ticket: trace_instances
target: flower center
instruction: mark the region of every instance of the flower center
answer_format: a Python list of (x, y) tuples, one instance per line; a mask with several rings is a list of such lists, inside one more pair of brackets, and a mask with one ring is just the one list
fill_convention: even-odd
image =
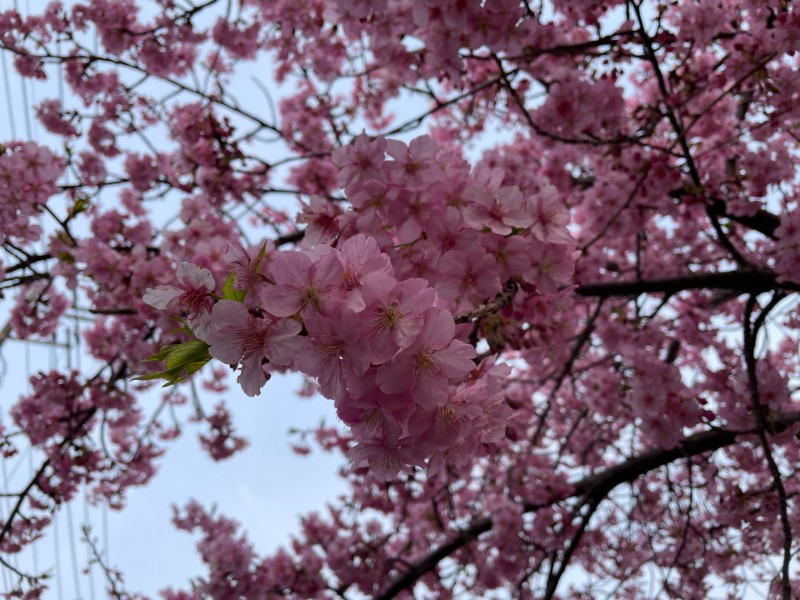
[(423, 350), (415, 355), (413, 361), (413, 367), (415, 372), (426, 370), (433, 373), (439, 370), (437, 362), (435, 360), (427, 350)]
[(398, 310), (397, 304), (393, 304), (380, 311), (377, 321), (377, 325), (379, 333), (385, 333), (395, 328), (404, 315)]

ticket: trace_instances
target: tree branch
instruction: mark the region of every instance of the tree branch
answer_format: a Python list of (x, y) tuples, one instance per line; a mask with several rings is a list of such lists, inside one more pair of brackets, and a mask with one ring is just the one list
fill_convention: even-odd
[(515, 296), (519, 288), (518, 283), (513, 279), (509, 279), (505, 285), (502, 292), (498, 293), (495, 300), (481, 304), (471, 311), (454, 316), (455, 324), (466, 323), (474, 319), (478, 319), (497, 312), (510, 303)]
[[(589, 476), (575, 483), (571, 494), (553, 497), (549, 502), (538, 504), (523, 504), (524, 512), (529, 513), (571, 498), (585, 497), (588, 502), (599, 504), (612, 490), (620, 484), (633, 481), (645, 474), (682, 458), (688, 458), (708, 452), (713, 452), (733, 444), (742, 436), (755, 434), (755, 431), (732, 431), (720, 429), (713, 429), (689, 436), (672, 449), (654, 448), (600, 473)], [(493, 528), (492, 517), (481, 517), (472, 522), (468, 527), (457, 532), (452, 539), (435, 549), (392, 581), (383, 592), (375, 596), (375, 600), (388, 600), (395, 597), (402, 591), (410, 588), (423, 576), (434, 569), (439, 562)], [(793, 424), (800, 422), (800, 412), (782, 413), (770, 413), (770, 422), (774, 433), (784, 432)]]
[(710, 273), (694, 273), (678, 277), (638, 281), (618, 281), (593, 283), (581, 285), (575, 290), (578, 295), (593, 297), (614, 297), (633, 296), (645, 293), (661, 293), (672, 294), (693, 289), (715, 289), (738, 290), (744, 293), (756, 294), (779, 288), (795, 291), (800, 290), (800, 285), (790, 282), (778, 282), (775, 274), (767, 271), (747, 270)]

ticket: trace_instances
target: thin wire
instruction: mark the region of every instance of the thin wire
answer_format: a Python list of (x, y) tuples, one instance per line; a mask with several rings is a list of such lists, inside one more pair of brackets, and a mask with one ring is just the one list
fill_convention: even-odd
[[(59, 519), (59, 510), (55, 510), (53, 517), (53, 522), (55, 534), (55, 564), (55, 578), (57, 583), (58, 589), (59, 600), (63, 600), (63, 588), (60, 548), (57, 523)], [(49, 348), (49, 366), (50, 370), (54, 370), (57, 366), (57, 359), (55, 342), (56, 338), (54, 333), (51, 339), (51, 344)], [(71, 525), (71, 517), (68, 523), (69, 528), (68, 533), (71, 542), (74, 542)]]
[(54, 536), (54, 552), (55, 556), (54, 577), (57, 589), (57, 592), (59, 600), (63, 600), (64, 596), (61, 575), (60, 548), (58, 525), (58, 511), (54, 511), (52, 524)]
[[(8, 474), (8, 483), (10, 483), (15, 477), (20, 468), (24, 463), (27, 456), (31, 455), (32, 451), (30, 446), (27, 446), (23, 452), (20, 455), (17, 461)], [(3, 461), (3, 467), (5, 471), (6, 465), (6, 461)]]
[(2, 572), (3, 586), (5, 591), (7, 592), (11, 591), (11, 586), (9, 581), (9, 577), (8, 570), (4, 568), (3, 567)]
[(78, 565), (77, 553), (74, 528), (73, 524), (72, 505), (71, 501), (67, 503), (66, 508), (68, 530), (70, 545), (71, 564), (73, 572), (73, 578), (75, 597), (82, 598), (80, 582), (80, 571)]
[[(33, 572), (35, 575), (39, 573), (38, 552), (38, 544), (34, 543), (31, 546), (32, 551), (33, 567)], [(28, 455), (29, 473), (29, 479), (32, 479), (34, 476), (33, 453), (29, 451)]]
[[(26, 117), (26, 121), (30, 121), (30, 114), (31, 110), (36, 104), (36, 97), (35, 90), (36, 88), (32, 80), (29, 83), (30, 86), (31, 98), (32, 103), (28, 105), (27, 100), (24, 104)], [(33, 135), (29, 132), (29, 138), (38, 142), (38, 123), (35, 119), (32, 123), (32, 129)], [(30, 1), (26, 0), (25, 5), (26, 16), (30, 16), (31, 12), (30, 7)], [(23, 94), (25, 93), (25, 89), (23, 86)]]
[[(30, 460), (32, 457), (32, 448), (29, 444), (20, 455), (17, 461), (11, 469), (10, 473), (6, 474), (7, 461), (2, 461), (2, 466), (4, 478), (4, 483), (7, 490), (11, 480), (13, 480), (21, 466), (26, 462), (26, 458)], [(24, 346), (25, 350), (24, 354), (25, 358), (25, 392), (29, 394), (30, 390), (31, 362), (30, 346), (26, 343)], [(6, 498), (7, 502), (10, 502), (10, 498)], [(33, 472), (31, 468), (31, 477), (33, 476)]]
[(10, 123), (11, 129), (11, 135), (12, 139), (17, 139), (16, 124), (15, 126), (16, 120), (14, 114), (14, 108), (11, 93), (11, 87), (9, 82), (7, 61), (5, 52), (3, 52), (2, 57), (3, 77), (6, 94), (7, 109), (9, 118), (7, 122)]
[[(95, 587), (92, 564), (91, 560), (92, 558), (91, 550), (88, 542), (85, 546), (86, 550), (87, 571), (87, 575), (89, 582), (89, 589), (90, 599), (95, 600), (96, 597), (95, 592)], [(83, 495), (84, 503), (84, 526), (88, 529), (91, 522), (89, 508), (88, 490), (85, 486)]]
[[(3, 459), (2, 464), (3, 489), (6, 493), (10, 491), (10, 485), (9, 476), (7, 470), (7, 461)], [(10, 498), (6, 497), (0, 504), (0, 521), (5, 521), (6, 517), (5, 515), (10, 512)], [(7, 569), (2, 569), (3, 575), (4, 587), (6, 591), (10, 591)], [(7, 369), (4, 356), (3, 358), (3, 365), (2, 380), (5, 380)], [(2, 406), (0, 403), (0, 426), (2, 426), (4, 419), (4, 411)]]
[[(0, 521), (5, 522), (6, 515), (9, 511), (6, 503), (11, 499), (5, 498), (3, 502), (0, 502)], [(7, 468), (5, 459), (2, 463), (3, 486), (6, 491), (9, 491)], [(4, 588), (7, 592), (11, 591), (11, 586), (8, 578), (9, 574), (6, 568), (2, 568)]]
[(30, 107), (27, 90), (27, 80), (20, 76), (21, 89), (22, 93), (24, 110), (23, 111), (27, 139), (33, 140), (31, 121), (28, 108)]
[(101, 506), (102, 528), (104, 548), (104, 552), (107, 564), (111, 564), (109, 539), (108, 516), (108, 506), (104, 502)]
[[(63, 63), (58, 63), (58, 70), (59, 72), (56, 78), (57, 82), (57, 86), (59, 97), (62, 107), (64, 106), (65, 98), (64, 94), (63, 69)], [(61, 47), (60, 40), (57, 40), (56, 45), (57, 53), (61, 56)]]

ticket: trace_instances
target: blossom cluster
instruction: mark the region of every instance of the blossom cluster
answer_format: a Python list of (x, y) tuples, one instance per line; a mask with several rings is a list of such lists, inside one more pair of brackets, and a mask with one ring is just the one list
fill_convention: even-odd
[[(66, 373), (51, 371), (32, 376), (30, 380), (31, 392), (23, 396), (10, 412), (14, 422), (33, 444), (45, 453), (49, 461), (37, 482), (37, 487), (50, 501), (58, 503), (72, 499), (82, 485), (89, 485), (93, 498), (104, 498), (111, 506), (121, 507), (127, 488), (146, 483), (155, 473), (154, 459), (162, 452), (148, 441), (141, 438), (139, 428), (142, 416), (130, 394), (82, 379), (77, 371)], [(103, 425), (99, 434), (95, 428), (102, 419)]]
[(180, 309), (195, 336), (208, 344), (209, 355), (239, 369), (238, 381), (247, 395), (258, 395), (274, 370), (294, 369), (316, 379), (320, 393), (334, 400), (340, 418), (351, 427), (358, 444), (349, 454), (356, 464), (368, 465), (381, 477), (391, 477), (406, 465), (442, 465), (444, 459), (457, 460), (502, 433), (509, 409), (503, 402), (502, 383), (510, 368), (476, 364), (477, 349), (467, 341), (468, 327), (456, 327), (454, 313), (472, 310), (500, 294), (506, 281), (518, 281), (530, 295), (554, 296), (571, 275), (572, 263), (566, 215), (552, 186), (544, 184), (535, 195), (526, 196), (515, 186), (503, 186), (503, 170), (479, 166), (473, 173), (454, 151), (442, 151), (427, 135), (406, 143), (361, 135), (350, 145), (333, 153), (340, 170), (340, 181), (354, 209), (349, 211), (318, 198), (304, 208), (302, 217), (307, 223), (303, 250), (252, 253), (232, 243), (223, 258), (230, 268), (229, 289), (221, 298), (211, 271), (185, 261), (177, 270), (178, 286), (163, 285), (148, 289), (144, 301), (157, 309)]
[(41, 211), (41, 208), (57, 190), (56, 182), (62, 175), (64, 168), (63, 160), (48, 148), (32, 142), (0, 144), (0, 243), (12, 242), (25, 244), (38, 240), (42, 232), (41, 227), (31, 219)]
[[(289, 369), (306, 375), (303, 393), (329, 396), (346, 428), (322, 426), (301, 436), (349, 457), (356, 467), (340, 471), (350, 488), (341, 508), (307, 518), (290, 548), (261, 561), (233, 523), (190, 504), (174, 523), (198, 534), (209, 576), (173, 598), (388, 596), (410, 592), (446, 597), (461, 589), (477, 594), (639, 597), (655, 565), (663, 596), (707, 598), (722, 580), (733, 598), (759, 572), (788, 598), (800, 595), (770, 564), (782, 551), (787, 565), (796, 549), (798, 479), (788, 467), (800, 463), (796, 394), (798, 317), (790, 304), (800, 282), (800, 218), (797, 213), (800, 11), (784, 0), (521, 1), (515, 0), (240, 0), (199, 2), (88, 0), (50, 3), (40, 12), (0, 11), (0, 45), (28, 87), (56, 74), (65, 84), (59, 100), (41, 98), (36, 116), (60, 149), (17, 140), (0, 146), (0, 273), (15, 339), (70, 334), (70, 354), (83, 349), (93, 360), (71, 362), (95, 373), (37, 373), (0, 430), (0, 450), (7, 458), (28, 442), (43, 461), (29, 485), (8, 492), (17, 501), (0, 534), (0, 551), (16, 552), (43, 532), (53, 510), (87, 485), (94, 498), (119, 508), (127, 487), (148, 482), (165, 441), (179, 436), (186, 420), (204, 425), (199, 445), (218, 461), (245, 447), (225, 403), (207, 410), (199, 393), (190, 406), (182, 387), (169, 388), (147, 418), (133, 396), (159, 377), (175, 384), (196, 373), (205, 392), (224, 392), (231, 364), (245, 393), (260, 394), (272, 374)], [(231, 95), (239, 63), (267, 58), (278, 86), (251, 80), (263, 93)], [(296, 195), (303, 208), (292, 220), (271, 199)], [(567, 591), (568, 562), (589, 576)], [(49, 201), (61, 185), (65, 203)], [(213, 373), (197, 373), (213, 358)]]

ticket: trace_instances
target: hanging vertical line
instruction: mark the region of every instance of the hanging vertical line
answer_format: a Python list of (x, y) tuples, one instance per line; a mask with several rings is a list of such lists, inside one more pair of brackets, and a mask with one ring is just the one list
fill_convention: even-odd
[[(64, 94), (63, 71), (63, 63), (59, 62), (56, 67), (58, 72), (56, 77), (59, 99), (61, 103), (62, 107), (64, 107), (65, 98)], [(56, 40), (56, 46), (57, 54), (61, 57), (61, 47), (60, 40)]]
[(12, 139), (17, 139), (16, 124), (16, 120), (14, 114), (14, 109), (8, 73), (8, 66), (5, 52), (2, 52), (3, 81), (6, 93), (6, 100), (9, 120), (6, 122), (10, 123), (11, 129), (11, 135)]
[(108, 506), (104, 502), (101, 506), (102, 528), (104, 551), (106, 562), (109, 566), (111, 564), (109, 539), (108, 516)]
[(49, 350), (49, 368), (51, 371), (56, 369), (58, 365), (57, 348), (57, 342), (55, 332), (50, 339)]
[(64, 597), (63, 592), (63, 588), (61, 575), (60, 552), (60, 547), (58, 527), (58, 511), (54, 509), (52, 524), (53, 529), (55, 562), (54, 569), (54, 578), (57, 590), (59, 600), (63, 600)]
[[(0, 520), (5, 523), (6, 516), (10, 511), (7, 503), (11, 498), (4, 498), (2, 503), (0, 503)], [(2, 466), (3, 486), (4, 490), (9, 490), (9, 484), (6, 466), (6, 462), (2, 460)], [(2, 569), (4, 586), (6, 591), (10, 593), (11, 589), (8, 579), (8, 574), (7, 570), (4, 566)]]
[[(77, 371), (81, 371), (81, 336), (80, 321), (76, 309), (74, 317), (74, 328), (73, 332), (75, 345), (75, 363)], [(78, 295), (77, 290), (73, 290), (73, 307), (77, 308), (78, 302)]]
[[(66, 352), (66, 367), (68, 371), (72, 372), (72, 352), (71, 335), (72, 331), (69, 327), (65, 333), (65, 341), (64, 345)], [(72, 308), (75, 309), (76, 305), (74, 301), (73, 302)]]
[[(9, 472), (7, 472), (8, 460), (2, 460), (2, 468), (5, 488), (9, 490), (9, 486), (22, 465), (26, 462), (26, 458), (32, 459), (32, 448), (29, 444), (21, 453), (18, 459)], [(31, 350), (29, 344), (24, 344), (25, 370), (25, 388), (24, 393), (30, 392), (31, 360)], [(6, 502), (10, 502), (11, 498), (6, 498)], [(31, 472), (31, 477), (34, 475)], [(8, 511), (8, 504), (6, 508)]]
[[(57, 505), (53, 511), (53, 524), (55, 535), (55, 578), (57, 586), (59, 600), (63, 600), (63, 583), (60, 546), (60, 542), (58, 532), (58, 527), (59, 515), (61, 506)], [(49, 362), (48, 366), (51, 371), (55, 369), (57, 365), (57, 360), (55, 342), (56, 341), (55, 334), (52, 335), (49, 351)], [(72, 539), (72, 533), (71, 529), (67, 533)]]
[[(93, 574), (94, 571), (92, 563), (92, 555), (88, 542), (85, 546), (86, 550), (87, 576), (89, 584), (89, 590), (90, 600), (95, 600), (95, 586)], [(84, 487), (83, 502), (84, 513), (83, 518), (87, 533), (87, 539), (91, 519), (90, 520), (89, 504), (88, 491), (87, 487)]]
[[(11, 481), (13, 481), (17, 473), (21, 467), (28, 455), (32, 454), (32, 450), (29, 445), (21, 454), (18, 459), (15, 465), (11, 469), (10, 473), (8, 473), (8, 480), (7, 484), (10, 485)], [(6, 461), (3, 461), (3, 468), (5, 473)]]
[[(37, 103), (36, 86), (33, 81), (30, 81), (31, 105), (26, 108), (26, 113), (28, 113), (31, 119), (31, 114), (34, 110)], [(39, 124), (38, 119), (32, 117), (31, 121), (32, 125), (32, 134), (31, 139), (38, 142), (39, 140)]]
[(76, 598), (81, 598), (80, 573), (78, 565), (77, 552), (74, 527), (73, 522), (72, 505), (72, 501), (66, 502), (66, 510), (68, 529), (68, 533), (70, 545), (70, 551), (71, 563), (73, 574), (74, 593)]
[[(31, 385), (30, 381), (31, 373), (31, 350), (29, 345), (25, 343), (25, 374), (24, 393), (31, 393)], [(35, 476), (34, 464), (32, 447), (28, 446), (26, 450), (28, 467), (28, 481), (32, 480)], [(31, 546), (33, 566), (33, 575), (39, 575), (38, 544), (34, 542)], [(5, 467), (5, 460), (3, 464)]]
[[(80, 573), (78, 565), (76, 541), (72, 510), (73, 500), (66, 504), (67, 517), (70, 546), (71, 564), (72, 562), (74, 590), (77, 598), (81, 598)], [(71, 333), (71, 330), (69, 327), (65, 333), (66, 340), (65, 344), (66, 350), (66, 362), (67, 370), (71, 372), (72, 368)], [(84, 494), (86, 490), (84, 483)]]
[(29, 105), (27, 89), (27, 79), (19, 75), (21, 89), (23, 100), (23, 112), (26, 136), (28, 140), (33, 140), (31, 122), (29, 111)]
[[(5, 522), (6, 515), (10, 513), (10, 505), (9, 507), (10, 498), (6, 497), (0, 501), (0, 521)], [(1, 460), (2, 463), (3, 491), (10, 492), (6, 460)], [(9, 574), (7, 568), (1, 568), (2, 574), (4, 590), (9, 593), (12, 589), (12, 585), (9, 578)], [(5, 359), (3, 356), (2, 365), (3, 363), (2, 378), (3, 382), (7, 371)], [(0, 426), (4, 420), (3, 408), (0, 404)]]
[[(32, 140), (32, 129), (29, 111), (30, 111), (30, 105), (28, 99), (28, 95), (27, 86), (28, 82), (26, 78), (18, 74), (23, 101), (23, 116), (25, 127), (25, 132), (28, 140)], [(14, 3), (15, 10), (19, 12), (17, 0), (15, 0)]]
[[(31, 96), (31, 104), (25, 103), (24, 107), (25, 107), (27, 117), (30, 121), (30, 114), (33, 109), (33, 107), (36, 103), (36, 95), (35, 91), (36, 87), (34, 84), (33, 80), (29, 80)], [(29, 138), (33, 140), (38, 140), (38, 123), (33, 119), (31, 128), (32, 136), (29, 132)], [(26, 0), (25, 5), (25, 10), (26, 16), (30, 16), (31, 12), (30, 9), (30, 0)], [(23, 95), (24, 93), (24, 86), (23, 88)]]
[[(32, 551), (33, 567), (33, 572), (35, 575), (39, 573), (38, 556), (38, 544), (34, 543), (31, 546)], [(29, 451), (28, 455), (29, 475), (29, 480), (33, 478), (35, 475), (33, 460), (33, 453)]]
[(5, 594), (11, 591), (11, 587), (9, 579), (9, 574), (7, 569), (3, 567), (2, 572), (3, 589), (5, 590)]
[[(10, 513), (10, 508), (8, 504), (10, 502), (10, 498), (3, 498), (0, 502), (0, 521), (5, 522), (6, 515)], [(12, 589), (12, 585), (9, 579), (9, 574), (7, 568), (1, 568), (2, 574), (4, 590), (9, 593)], [(2, 466), (3, 488), (6, 492), (10, 491), (7, 470), (6, 461), (2, 460)], [(4, 380), (6, 372), (5, 360), (3, 356), (3, 365), (2, 380)], [(3, 422), (3, 408), (0, 404), (0, 426)]]
[[(7, 467), (7, 463), (6, 459), (1, 461), (0, 471), (2, 471), (3, 485), (3, 490), (6, 492), (10, 492), (10, 482)], [(5, 515), (10, 513), (10, 502), (12, 500), (8, 497), (4, 497), (0, 503), (0, 519), (4, 521), (5, 519)], [(1, 382), (5, 382), (5, 377), (7, 370), (5, 358), (3, 356), (2, 361), (3, 366)], [(0, 426), (2, 426), (5, 419), (3, 404), (0, 404)], [(3, 569), (4, 581), (7, 575), (5, 569)]]
[[(2, 460), (2, 466), (3, 486), (6, 491), (10, 491), (11, 482), (15, 474), (25, 457), (24, 452), (13, 469), (12, 467), (11, 473), (8, 472), (8, 460)], [(11, 511), (10, 509), (11, 497), (6, 497), (2, 505), (3, 509), (3, 515), (10, 515)], [(10, 556), (10, 561), (14, 568), (19, 569), (19, 556), (17, 552)], [(28, 346), (26, 344), (26, 374), (29, 374), (30, 369), (29, 352)], [(30, 455), (31, 449), (29, 445), (24, 451)], [(28, 387), (28, 377), (26, 377), (26, 392)], [(3, 412), (1, 406), (0, 408), (0, 416)], [(5, 367), (3, 373), (5, 376)]]

